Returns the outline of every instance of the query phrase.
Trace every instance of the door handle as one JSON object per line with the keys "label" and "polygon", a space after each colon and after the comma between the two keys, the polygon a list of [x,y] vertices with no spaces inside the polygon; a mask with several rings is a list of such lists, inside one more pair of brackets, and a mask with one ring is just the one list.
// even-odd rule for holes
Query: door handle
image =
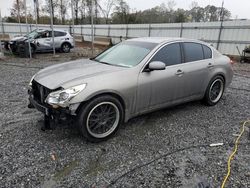
{"label": "door handle", "polygon": [[210,68],[214,67],[215,66],[211,63],[209,63],[207,67]]}
{"label": "door handle", "polygon": [[179,75],[183,75],[185,73],[183,71],[179,69],[180,70],[176,70],[178,71],[174,74]]}

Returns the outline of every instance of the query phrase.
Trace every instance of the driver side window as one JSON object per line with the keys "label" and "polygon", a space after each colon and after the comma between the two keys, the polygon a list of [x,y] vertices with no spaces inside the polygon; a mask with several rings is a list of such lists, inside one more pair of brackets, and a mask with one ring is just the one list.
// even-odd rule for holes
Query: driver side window
{"label": "driver side window", "polygon": [[174,43],[165,46],[157,52],[151,60],[151,62],[154,61],[160,61],[166,64],[166,66],[174,65],[179,64],[181,64],[182,60],[180,44],[178,43]]}
{"label": "driver side window", "polygon": [[48,38],[49,37],[49,33],[50,32],[46,31],[42,33],[39,38]]}

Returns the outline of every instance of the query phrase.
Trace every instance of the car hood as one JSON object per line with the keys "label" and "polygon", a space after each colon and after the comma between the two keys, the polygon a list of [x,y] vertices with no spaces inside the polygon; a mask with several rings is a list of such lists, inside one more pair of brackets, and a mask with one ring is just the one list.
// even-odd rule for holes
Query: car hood
{"label": "car hood", "polygon": [[56,65],[50,66],[40,71],[35,75],[34,80],[46,87],[53,90],[58,88],[61,87],[66,88],[74,86],[79,84],[86,83],[86,79],[87,79],[91,77],[95,77],[106,74],[122,70],[127,68],[115,66],[103,64],[98,62],[87,59],[81,59],[79,60],[73,61]]}
{"label": "car hood", "polygon": [[27,37],[23,36],[18,36],[20,37],[15,37],[11,39],[11,42],[18,41],[23,41],[27,40]]}

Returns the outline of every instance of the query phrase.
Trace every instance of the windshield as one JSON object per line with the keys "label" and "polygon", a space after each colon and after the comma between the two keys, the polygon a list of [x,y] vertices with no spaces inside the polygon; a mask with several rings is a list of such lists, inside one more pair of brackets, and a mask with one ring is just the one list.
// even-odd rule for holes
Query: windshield
{"label": "windshield", "polygon": [[157,44],[156,43],[142,42],[130,41],[126,41],[112,47],[96,57],[97,58],[93,59],[99,62],[108,64],[112,65],[128,67],[133,67],[140,63],[145,57]]}
{"label": "windshield", "polygon": [[[35,30],[31,31],[28,35],[30,40],[31,39],[34,39],[38,34],[39,33]],[[28,36],[26,35],[25,35],[26,37]]]}

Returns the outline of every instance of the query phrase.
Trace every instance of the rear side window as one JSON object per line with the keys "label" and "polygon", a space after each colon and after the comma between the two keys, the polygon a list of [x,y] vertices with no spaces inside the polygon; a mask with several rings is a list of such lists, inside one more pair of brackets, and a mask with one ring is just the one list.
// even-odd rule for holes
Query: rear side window
{"label": "rear side window", "polygon": [[66,34],[66,32],[54,31],[55,38],[56,37],[65,36]]}
{"label": "rear side window", "polygon": [[212,52],[210,48],[204,45],[202,45],[204,54],[204,59],[208,59],[212,58]]}
{"label": "rear side window", "polygon": [[154,61],[160,61],[165,63],[167,67],[168,66],[173,65],[180,64],[182,59],[181,56],[181,51],[180,44],[178,43],[173,43],[175,44],[170,44],[164,47],[158,51],[155,55],[151,60],[151,62]]}
{"label": "rear side window", "polygon": [[203,51],[202,46],[201,44],[188,42],[189,43],[184,43],[183,45],[185,57],[185,62],[189,62],[201,60],[203,59]]}

